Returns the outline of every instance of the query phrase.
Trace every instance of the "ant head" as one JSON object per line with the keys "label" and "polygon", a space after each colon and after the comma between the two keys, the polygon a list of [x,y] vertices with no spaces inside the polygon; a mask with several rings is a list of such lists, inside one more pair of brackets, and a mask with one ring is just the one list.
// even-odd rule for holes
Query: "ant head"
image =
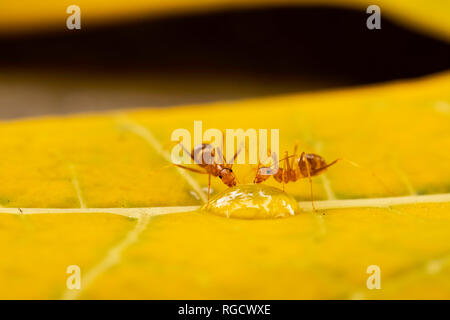
{"label": "ant head", "polygon": [[219,178],[221,179],[223,183],[229,187],[235,186],[237,184],[237,180],[232,168],[223,168],[220,172]]}

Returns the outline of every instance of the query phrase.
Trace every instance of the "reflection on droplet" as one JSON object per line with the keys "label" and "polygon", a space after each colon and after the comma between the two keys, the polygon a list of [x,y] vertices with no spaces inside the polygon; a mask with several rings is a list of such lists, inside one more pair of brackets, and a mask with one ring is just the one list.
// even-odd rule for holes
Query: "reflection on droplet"
{"label": "reflection on droplet", "polygon": [[281,190],[277,188],[261,184],[250,184],[246,185],[240,185],[229,188],[223,192],[219,193],[210,200],[209,205],[204,205],[201,209],[202,212],[231,218],[248,219],[272,219],[292,216],[300,211],[297,203],[294,198]]}

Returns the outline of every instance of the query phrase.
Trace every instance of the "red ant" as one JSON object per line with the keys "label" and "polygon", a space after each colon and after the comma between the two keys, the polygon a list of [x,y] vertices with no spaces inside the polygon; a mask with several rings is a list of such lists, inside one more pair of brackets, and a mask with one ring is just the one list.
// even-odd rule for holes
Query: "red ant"
{"label": "red ant", "polygon": [[[284,185],[289,182],[294,182],[303,178],[308,178],[310,185],[310,193],[312,206],[314,211],[317,211],[314,205],[313,196],[312,177],[323,173],[331,166],[335,164],[339,161],[344,161],[356,167],[361,168],[359,165],[347,159],[339,158],[327,164],[323,157],[316,154],[302,152],[299,158],[297,156],[298,145],[296,144],[294,148],[294,153],[290,157],[287,150],[284,158],[279,161],[284,163],[283,167],[278,169],[275,174],[271,174],[272,169],[268,167],[261,167],[259,162],[258,165],[257,172],[253,182],[256,183],[261,183],[272,177],[278,182],[283,184],[283,192],[284,190]],[[378,178],[374,173],[371,174]],[[292,158],[291,162],[288,158]],[[384,184],[382,185],[388,190]]]}

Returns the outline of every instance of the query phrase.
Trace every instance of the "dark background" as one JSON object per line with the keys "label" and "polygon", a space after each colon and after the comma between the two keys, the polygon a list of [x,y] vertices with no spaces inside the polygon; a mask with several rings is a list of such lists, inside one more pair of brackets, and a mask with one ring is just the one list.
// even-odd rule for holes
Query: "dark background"
{"label": "dark background", "polygon": [[112,109],[130,107],[157,107],[298,92],[311,91],[417,77],[449,69],[450,65],[450,44],[402,27],[382,16],[382,30],[370,30],[365,27],[368,15],[363,11],[322,7],[284,7],[282,8],[236,10],[154,19],[149,18],[127,23],[97,27],[82,24],[82,30],[0,37],[0,118],[13,118],[26,116]]}

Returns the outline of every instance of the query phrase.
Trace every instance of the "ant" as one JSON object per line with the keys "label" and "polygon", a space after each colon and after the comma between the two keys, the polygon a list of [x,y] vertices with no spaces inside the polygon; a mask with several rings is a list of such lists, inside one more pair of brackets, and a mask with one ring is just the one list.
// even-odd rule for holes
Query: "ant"
{"label": "ant", "polygon": [[208,174],[208,203],[209,203],[211,184],[211,176],[220,178],[225,185],[232,187],[237,184],[237,179],[232,169],[233,164],[239,153],[239,149],[235,154],[230,164],[227,164],[225,158],[220,149],[217,149],[219,155],[223,160],[223,164],[218,163],[215,161],[216,157],[215,149],[212,144],[201,144],[192,149],[191,153],[180,143],[182,148],[201,169],[190,168],[179,164],[173,164],[176,166],[189,171],[202,174]]}
{"label": "ant", "polygon": [[[317,211],[314,205],[313,196],[312,177],[322,174],[330,167],[340,161],[345,161],[355,167],[362,168],[359,165],[347,159],[339,158],[327,164],[325,160],[320,155],[302,152],[299,158],[297,155],[298,143],[295,146],[293,155],[289,155],[287,151],[285,153],[285,157],[279,161],[284,163],[282,168],[278,168],[278,172],[271,174],[272,169],[268,167],[261,167],[258,162],[257,172],[253,182],[256,183],[261,183],[272,177],[278,182],[283,184],[283,192],[284,190],[284,185],[289,182],[294,182],[305,177],[309,179],[311,201],[313,210]],[[388,190],[386,186],[385,186],[380,179],[381,184]],[[378,177],[372,172],[372,176]],[[291,162],[288,158],[292,158]]]}

